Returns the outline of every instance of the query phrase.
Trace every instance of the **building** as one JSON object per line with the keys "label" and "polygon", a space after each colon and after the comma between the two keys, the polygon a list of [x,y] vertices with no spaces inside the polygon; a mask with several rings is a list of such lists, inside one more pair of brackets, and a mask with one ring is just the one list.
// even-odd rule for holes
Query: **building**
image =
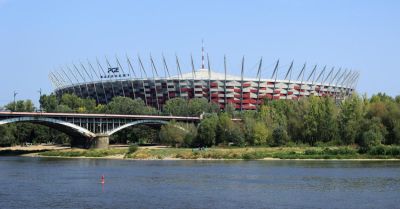
{"label": "building", "polygon": [[188,99],[195,98],[205,98],[218,104],[223,109],[229,103],[233,104],[237,110],[254,110],[265,99],[287,99],[296,100],[313,95],[334,97],[337,101],[342,100],[353,93],[359,76],[358,72],[333,68],[329,70],[325,67],[317,71],[317,65],[313,67],[311,73],[305,75],[306,64],[294,76],[293,61],[282,78],[278,78],[279,64],[279,59],[271,70],[273,72],[270,78],[262,78],[262,60],[260,60],[256,77],[250,78],[244,76],[245,72],[243,66],[244,58],[242,62],[241,76],[229,75],[225,66],[224,73],[211,71],[209,65],[205,67],[204,51],[200,70],[194,70],[193,59],[191,59],[192,71],[188,73],[182,73],[178,57],[176,59],[177,75],[171,76],[165,59],[163,56],[163,69],[165,76],[160,76],[152,56],[150,59],[152,75],[148,77],[140,56],[137,60],[138,69],[134,69],[130,58],[126,56],[125,68],[117,57],[114,67],[106,57],[107,68],[98,61],[94,66],[88,61],[86,65],[80,63],[77,67],[74,63],[72,68],[68,67],[50,73],[49,77],[55,89],[56,95],[60,96],[65,93],[73,93],[83,98],[93,98],[99,103],[109,103],[113,97],[120,96],[134,98],[140,98],[148,105],[161,109],[168,99],[179,97]]}

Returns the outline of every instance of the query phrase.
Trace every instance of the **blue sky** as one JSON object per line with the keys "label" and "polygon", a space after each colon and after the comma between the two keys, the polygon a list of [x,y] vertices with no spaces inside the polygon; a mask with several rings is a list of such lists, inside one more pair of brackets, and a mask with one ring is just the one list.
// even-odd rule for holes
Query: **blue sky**
{"label": "blue sky", "polygon": [[400,94],[400,67],[400,1],[344,0],[264,1],[212,0],[195,1],[161,0],[131,1],[78,0],[0,0],[0,106],[11,101],[14,89],[18,92],[17,99],[32,99],[37,103],[40,88],[46,93],[50,93],[52,88],[47,76],[54,68],[82,60],[109,57],[129,55],[134,57],[138,54],[147,59],[150,53],[158,59],[163,52],[170,63],[170,67],[174,68],[173,55],[178,54],[186,71],[190,70],[189,59],[192,52],[194,57],[196,66],[200,66],[201,40],[205,40],[206,51],[210,56],[212,68],[222,72],[224,54],[228,56],[229,72],[238,75],[241,57],[245,54],[247,74],[255,73],[254,67],[261,56],[264,60],[264,74],[266,78],[272,74],[272,64],[279,58],[285,66],[294,59],[296,70],[306,61],[309,65],[308,72],[313,64],[350,68],[358,71],[362,74],[357,87],[358,92],[370,95],[379,92],[385,92],[392,96]]}

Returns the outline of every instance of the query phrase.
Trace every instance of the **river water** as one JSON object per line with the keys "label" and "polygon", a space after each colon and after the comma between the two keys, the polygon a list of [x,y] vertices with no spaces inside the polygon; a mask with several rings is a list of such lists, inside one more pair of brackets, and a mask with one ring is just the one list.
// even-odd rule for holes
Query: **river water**
{"label": "river water", "polygon": [[[400,162],[396,161],[363,162],[351,161],[207,161],[147,161],[84,159],[34,158],[26,157],[0,157],[0,208],[126,208],[285,208],[400,208]],[[101,174],[105,176],[105,185],[100,183]]]}

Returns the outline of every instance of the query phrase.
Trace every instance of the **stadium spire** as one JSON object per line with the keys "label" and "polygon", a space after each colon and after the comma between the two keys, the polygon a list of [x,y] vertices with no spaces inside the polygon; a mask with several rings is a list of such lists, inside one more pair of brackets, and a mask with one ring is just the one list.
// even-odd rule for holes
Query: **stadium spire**
{"label": "stadium spire", "polygon": [[205,61],[204,56],[204,42],[202,38],[202,62],[201,69],[205,69],[205,68],[204,59]]}

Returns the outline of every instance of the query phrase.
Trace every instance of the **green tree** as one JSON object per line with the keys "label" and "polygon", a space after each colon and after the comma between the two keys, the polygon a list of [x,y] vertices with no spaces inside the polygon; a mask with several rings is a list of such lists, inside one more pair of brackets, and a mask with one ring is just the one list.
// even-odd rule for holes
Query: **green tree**
{"label": "green tree", "polygon": [[58,105],[58,101],[56,95],[52,94],[48,95],[46,95],[45,94],[41,96],[39,101],[41,106],[42,110],[46,112],[56,112],[56,109]]}
{"label": "green tree", "polygon": [[273,141],[272,146],[281,146],[287,144],[287,143],[289,140],[289,138],[285,128],[280,126],[277,126],[273,131],[272,135]]}
{"label": "green tree", "polygon": [[172,121],[166,125],[162,125],[160,132],[160,141],[165,144],[176,147],[190,147],[192,144],[193,140],[196,136],[196,129],[194,125],[192,124],[188,124],[178,123],[174,121]]}
{"label": "green tree", "polygon": [[182,98],[174,98],[167,100],[166,103],[163,107],[164,112],[169,115],[182,116],[188,116],[189,114],[188,103],[186,99]]}
{"label": "green tree", "polygon": [[352,95],[352,96],[343,101],[340,107],[340,111],[338,116],[339,128],[339,132],[341,140],[344,144],[353,144],[355,141],[357,136],[360,132],[360,126],[363,116],[363,103],[358,95]]}
{"label": "green tree", "polygon": [[203,98],[194,98],[190,100],[189,101],[188,105],[189,115],[192,116],[198,116],[204,113],[210,112],[210,104],[209,104],[207,99]]}
{"label": "green tree", "polygon": [[310,97],[309,100],[309,109],[307,113],[304,117],[304,133],[303,131],[305,141],[311,145],[315,145],[318,139],[319,135],[319,123],[321,120],[321,112],[319,102],[320,102],[318,97]]}
{"label": "green tree", "polygon": [[320,104],[320,115],[318,123],[319,140],[326,142],[332,141],[336,140],[338,135],[337,120],[337,108],[334,103],[333,99],[329,97],[325,97],[321,99]]}
{"label": "green tree", "polygon": [[252,130],[253,134],[253,140],[252,140],[254,145],[264,145],[268,144],[271,138],[271,132],[263,122],[259,121],[258,121],[256,122],[255,122]]}
{"label": "green tree", "polygon": [[227,144],[231,139],[232,133],[235,127],[234,128],[234,124],[229,115],[225,113],[223,113],[219,115],[218,120],[217,131],[217,135],[216,144],[223,143],[223,144]]}
{"label": "green tree", "polygon": [[198,137],[197,137],[195,142],[195,146],[211,146],[215,145],[216,141],[216,131],[218,123],[218,116],[214,114],[206,116],[201,122],[200,122],[198,130]]}
{"label": "green tree", "polygon": [[156,114],[157,112],[154,108],[146,106],[143,100],[139,99],[133,99],[126,97],[114,97],[110,103],[108,103],[105,112],[111,114]]}
{"label": "green tree", "polygon": [[35,108],[31,100],[19,100],[15,102],[17,103],[12,102],[8,104],[5,106],[8,110],[16,112],[31,112],[35,111]]}
{"label": "green tree", "polygon": [[362,136],[360,144],[359,144],[362,149],[362,151],[367,151],[371,148],[375,146],[380,145],[382,140],[383,140],[383,136],[380,132],[376,132],[373,130],[368,130],[362,134]]}
{"label": "green tree", "polygon": [[12,145],[15,144],[15,138],[13,134],[13,128],[10,126],[0,126],[0,147],[7,147]]}

